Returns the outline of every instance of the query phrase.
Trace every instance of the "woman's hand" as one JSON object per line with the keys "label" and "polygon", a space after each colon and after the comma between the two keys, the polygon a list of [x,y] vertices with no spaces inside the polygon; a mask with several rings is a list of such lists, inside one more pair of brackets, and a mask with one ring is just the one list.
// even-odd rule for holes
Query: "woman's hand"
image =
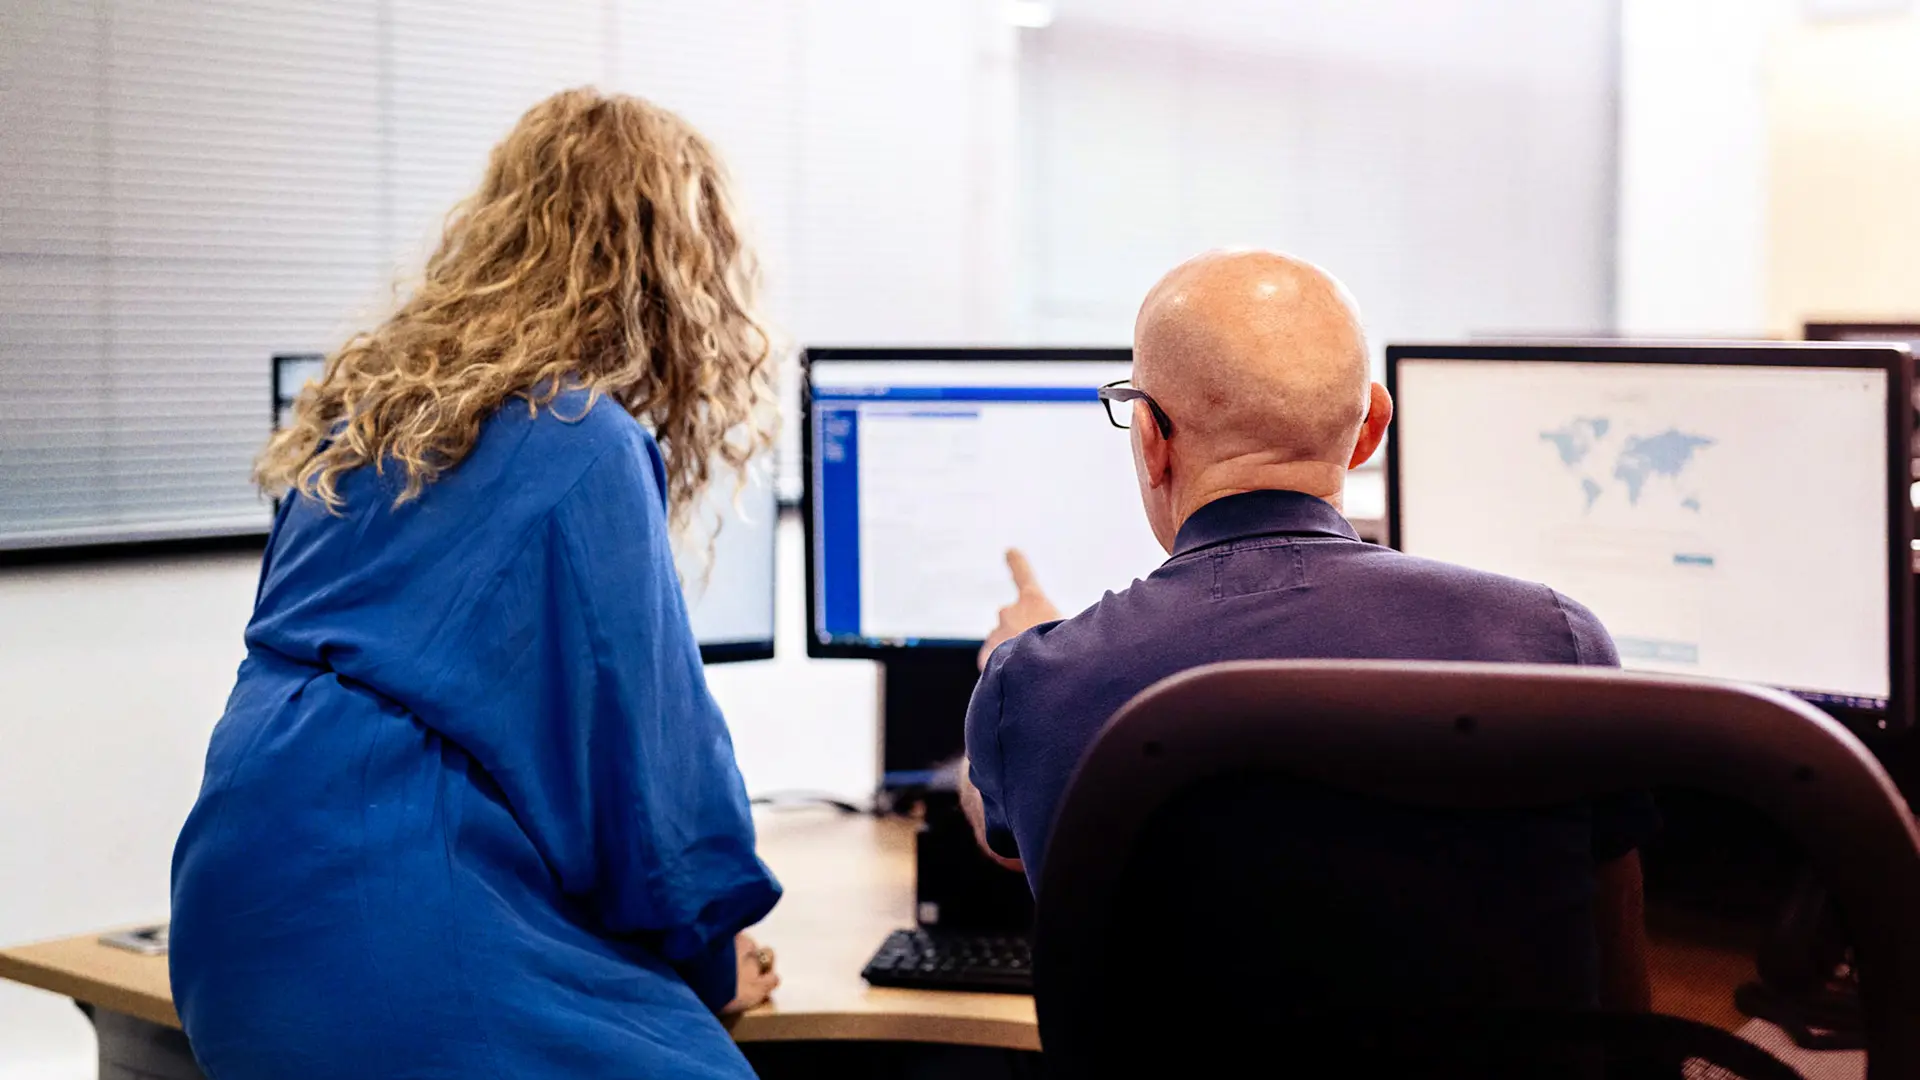
{"label": "woman's hand", "polygon": [[735,940],[738,969],[735,997],[721,1011],[722,1015],[735,1015],[768,1002],[771,993],[781,982],[774,970],[774,951],[761,946],[747,933],[739,933]]}

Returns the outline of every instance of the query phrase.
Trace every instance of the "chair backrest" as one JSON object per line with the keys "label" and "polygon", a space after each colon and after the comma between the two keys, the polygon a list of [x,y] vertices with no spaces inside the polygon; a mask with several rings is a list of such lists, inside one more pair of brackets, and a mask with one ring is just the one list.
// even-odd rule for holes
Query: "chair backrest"
{"label": "chair backrest", "polygon": [[[1576,667],[1356,661],[1271,661],[1216,664],[1169,678],[1144,691],[1112,718],[1084,756],[1058,810],[1040,877],[1035,929],[1036,992],[1042,1041],[1052,1070],[1076,1076],[1116,1038],[1115,994],[1158,1000],[1186,1018],[1205,1010],[1207,987],[1128,983],[1131,943],[1157,932],[1119,922],[1131,861],[1159,815],[1186,797],[1230,786],[1235,778],[1268,776],[1404,806],[1450,811],[1519,811],[1654,787],[1693,788],[1746,803],[1773,819],[1800,841],[1846,915],[1856,950],[1872,1078],[1920,1076],[1920,835],[1897,788],[1863,745],[1829,717],[1783,693],[1727,683]],[[1174,948],[1211,948],[1252,961],[1261,943],[1236,941],[1230,911]],[[1235,1032],[1188,1033],[1218,1047]],[[1204,892],[1209,882],[1194,879],[1167,886]],[[1149,1009],[1128,1014],[1132,1025],[1153,1014]]]}

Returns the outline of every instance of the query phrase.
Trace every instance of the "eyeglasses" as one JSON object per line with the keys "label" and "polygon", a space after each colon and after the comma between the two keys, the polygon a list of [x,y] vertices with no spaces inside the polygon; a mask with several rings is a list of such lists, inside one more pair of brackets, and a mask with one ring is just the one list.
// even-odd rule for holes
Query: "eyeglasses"
{"label": "eyeglasses", "polygon": [[1122,379],[1100,387],[1098,391],[1099,399],[1104,403],[1111,423],[1117,428],[1130,429],[1133,412],[1132,402],[1138,400],[1146,403],[1163,438],[1170,437],[1172,433],[1172,422],[1160,405],[1145,392],[1130,386],[1130,379]]}

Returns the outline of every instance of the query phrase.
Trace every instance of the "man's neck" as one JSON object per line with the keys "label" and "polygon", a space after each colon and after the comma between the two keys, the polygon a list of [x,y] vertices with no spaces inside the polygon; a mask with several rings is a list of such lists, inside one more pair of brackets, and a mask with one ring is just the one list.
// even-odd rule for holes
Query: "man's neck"
{"label": "man's neck", "polygon": [[1201,507],[1227,496],[1262,490],[1294,491],[1320,498],[1344,514],[1344,487],[1347,470],[1330,462],[1296,462],[1244,464],[1227,463],[1203,471],[1179,498],[1176,529]]}

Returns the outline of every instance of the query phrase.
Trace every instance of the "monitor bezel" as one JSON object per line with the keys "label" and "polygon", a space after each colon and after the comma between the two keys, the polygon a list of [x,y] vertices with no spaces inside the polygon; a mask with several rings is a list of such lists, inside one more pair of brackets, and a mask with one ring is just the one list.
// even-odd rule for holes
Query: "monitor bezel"
{"label": "monitor bezel", "polygon": [[326,353],[312,352],[283,351],[270,354],[270,432],[279,432],[280,412],[283,405],[292,405],[297,399],[297,391],[292,397],[288,397],[286,391],[293,388],[283,386],[283,369],[292,364],[303,364],[318,361],[324,365],[329,358]]}
{"label": "monitor bezel", "polygon": [[771,660],[775,658],[775,643],[771,638],[763,641],[749,641],[714,643],[700,643],[698,647],[703,666],[709,666],[749,661]]}
{"label": "monitor bezel", "polygon": [[[696,640],[703,666],[709,666],[775,659],[778,633],[779,593],[779,538],[780,518],[784,512],[775,493],[770,492],[767,504],[773,516],[765,554],[769,564],[769,591],[767,599],[769,614],[769,636],[764,639],[744,639],[709,643]],[[775,478],[768,477],[769,487],[776,482]],[[725,483],[724,477],[714,482]]]}
{"label": "monitor bezel", "polygon": [[821,642],[817,631],[818,595],[815,446],[814,441],[812,364],[816,361],[897,362],[1025,362],[1048,363],[1071,362],[1132,364],[1131,347],[994,346],[990,347],[868,347],[814,346],[802,350],[800,357],[803,486],[800,505],[805,541],[805,631],[807,655],[812,658],[885,660],[896,657],[937,653],[960,654],[977,652],[981,643],[887,644],[868,642]]}
{"label": "monitor bezel", "polygon": [[1836,321],[1816,320],[1806,322],[1803,327],[1803,337],[1810,342],[1882,345],[1912,344],[1920,341],[1920,321]]}
{"label": "monitor bezel", "polygon": [[[1799,367],[1876,370],[1887,374],[1887,517],[1890,530],[1887,575],[1888,590],[1890,694],[1886,713],[1821,703],[1815,705],[1857,732],[1873,736],[1902,732],[1912,726],[1914,701],[1912,512],[1909,448],[1913,421],[1911,351],[1894,342],[1759,342],[1732,344],[1724,342],[1639,344],[1562,342],[1530,344],[1396,344],[1387,346],[1384,375],[1387,390],[1398,405],[1399,365],[1403,360],[1459,360],[1497,362],[1606,362],[1706,366]],[[1387,439],[1387,538],[1390,547],[1402,551],[1399,439]]]}

